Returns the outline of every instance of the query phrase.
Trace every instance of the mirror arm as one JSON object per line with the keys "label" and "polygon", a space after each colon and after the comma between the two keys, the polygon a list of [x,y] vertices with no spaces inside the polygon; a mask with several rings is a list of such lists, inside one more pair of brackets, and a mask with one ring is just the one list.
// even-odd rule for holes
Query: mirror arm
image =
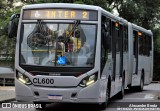
{"label": "mirror arm", "polygon": [[20,14],[13,14],[10,19],[10,21],[12,21],[16,18],[20,18]]}
{"label": "mirror arm", "polygon": [[21,14],[13,14],[10,18],[9,24],[8,27],[8,37],[11,38],[15,37],[17,34],[17,27],[15,21],[14,21],[16,17],[19,21],[20,15]]}

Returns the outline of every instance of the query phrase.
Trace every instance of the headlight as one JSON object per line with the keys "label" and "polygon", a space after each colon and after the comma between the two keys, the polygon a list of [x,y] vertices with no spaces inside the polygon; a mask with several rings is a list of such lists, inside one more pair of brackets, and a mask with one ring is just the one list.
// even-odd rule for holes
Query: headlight
{"label": "headlight", "polygon": [[29,78],[23,74],[17,71],[17,75],[16,76],[18,80],[24,84],[29,85],[31,84],[31,82]]}
{"label": "headlight", "polygon": [[80,82],[79,86],[84,87],[88,86],[96,82],[98,77],[98,72],[94,74],[86,77]]}

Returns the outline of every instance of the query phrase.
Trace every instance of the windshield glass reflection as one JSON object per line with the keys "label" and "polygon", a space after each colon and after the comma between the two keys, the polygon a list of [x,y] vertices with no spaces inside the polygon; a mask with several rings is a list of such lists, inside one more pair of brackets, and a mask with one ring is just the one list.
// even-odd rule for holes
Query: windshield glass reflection
{"label": "windshield glass reflection", "polygon": [[96,32],[96,25],[80,24],[59,24],[43,23],[39,22],[30,24],[32,23],[23,24],[21,38],[20,61],[21,64],[32,65],[48,66],[65,67],[90,67],[94,65],[95,48]]}

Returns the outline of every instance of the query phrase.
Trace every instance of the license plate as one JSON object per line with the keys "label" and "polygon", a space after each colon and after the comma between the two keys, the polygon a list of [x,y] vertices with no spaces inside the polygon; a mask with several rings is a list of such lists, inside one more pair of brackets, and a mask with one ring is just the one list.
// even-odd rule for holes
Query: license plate
{"label": "license plate", "polygon": [[62,100],[62,96],[60,95],[48,95],[48,99],[53,100]]}

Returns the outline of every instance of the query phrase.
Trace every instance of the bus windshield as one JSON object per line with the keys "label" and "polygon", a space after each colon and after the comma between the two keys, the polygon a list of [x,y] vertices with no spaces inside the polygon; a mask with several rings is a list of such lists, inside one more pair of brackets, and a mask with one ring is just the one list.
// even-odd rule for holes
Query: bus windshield
{"label": "bus windshield", "polygon": [[67,23],[63,24],[59,23],[46,23],[39,22],[35,23],[26,23],[22,24],[21,32],[20,45],[20,64],[25,65],[34,65],[43,66],[64,67],[92,67],[94,66],[96,39],[97,28],[95,24],[85,24],[77,23],[79,24],[71,23],[67,24]]}

